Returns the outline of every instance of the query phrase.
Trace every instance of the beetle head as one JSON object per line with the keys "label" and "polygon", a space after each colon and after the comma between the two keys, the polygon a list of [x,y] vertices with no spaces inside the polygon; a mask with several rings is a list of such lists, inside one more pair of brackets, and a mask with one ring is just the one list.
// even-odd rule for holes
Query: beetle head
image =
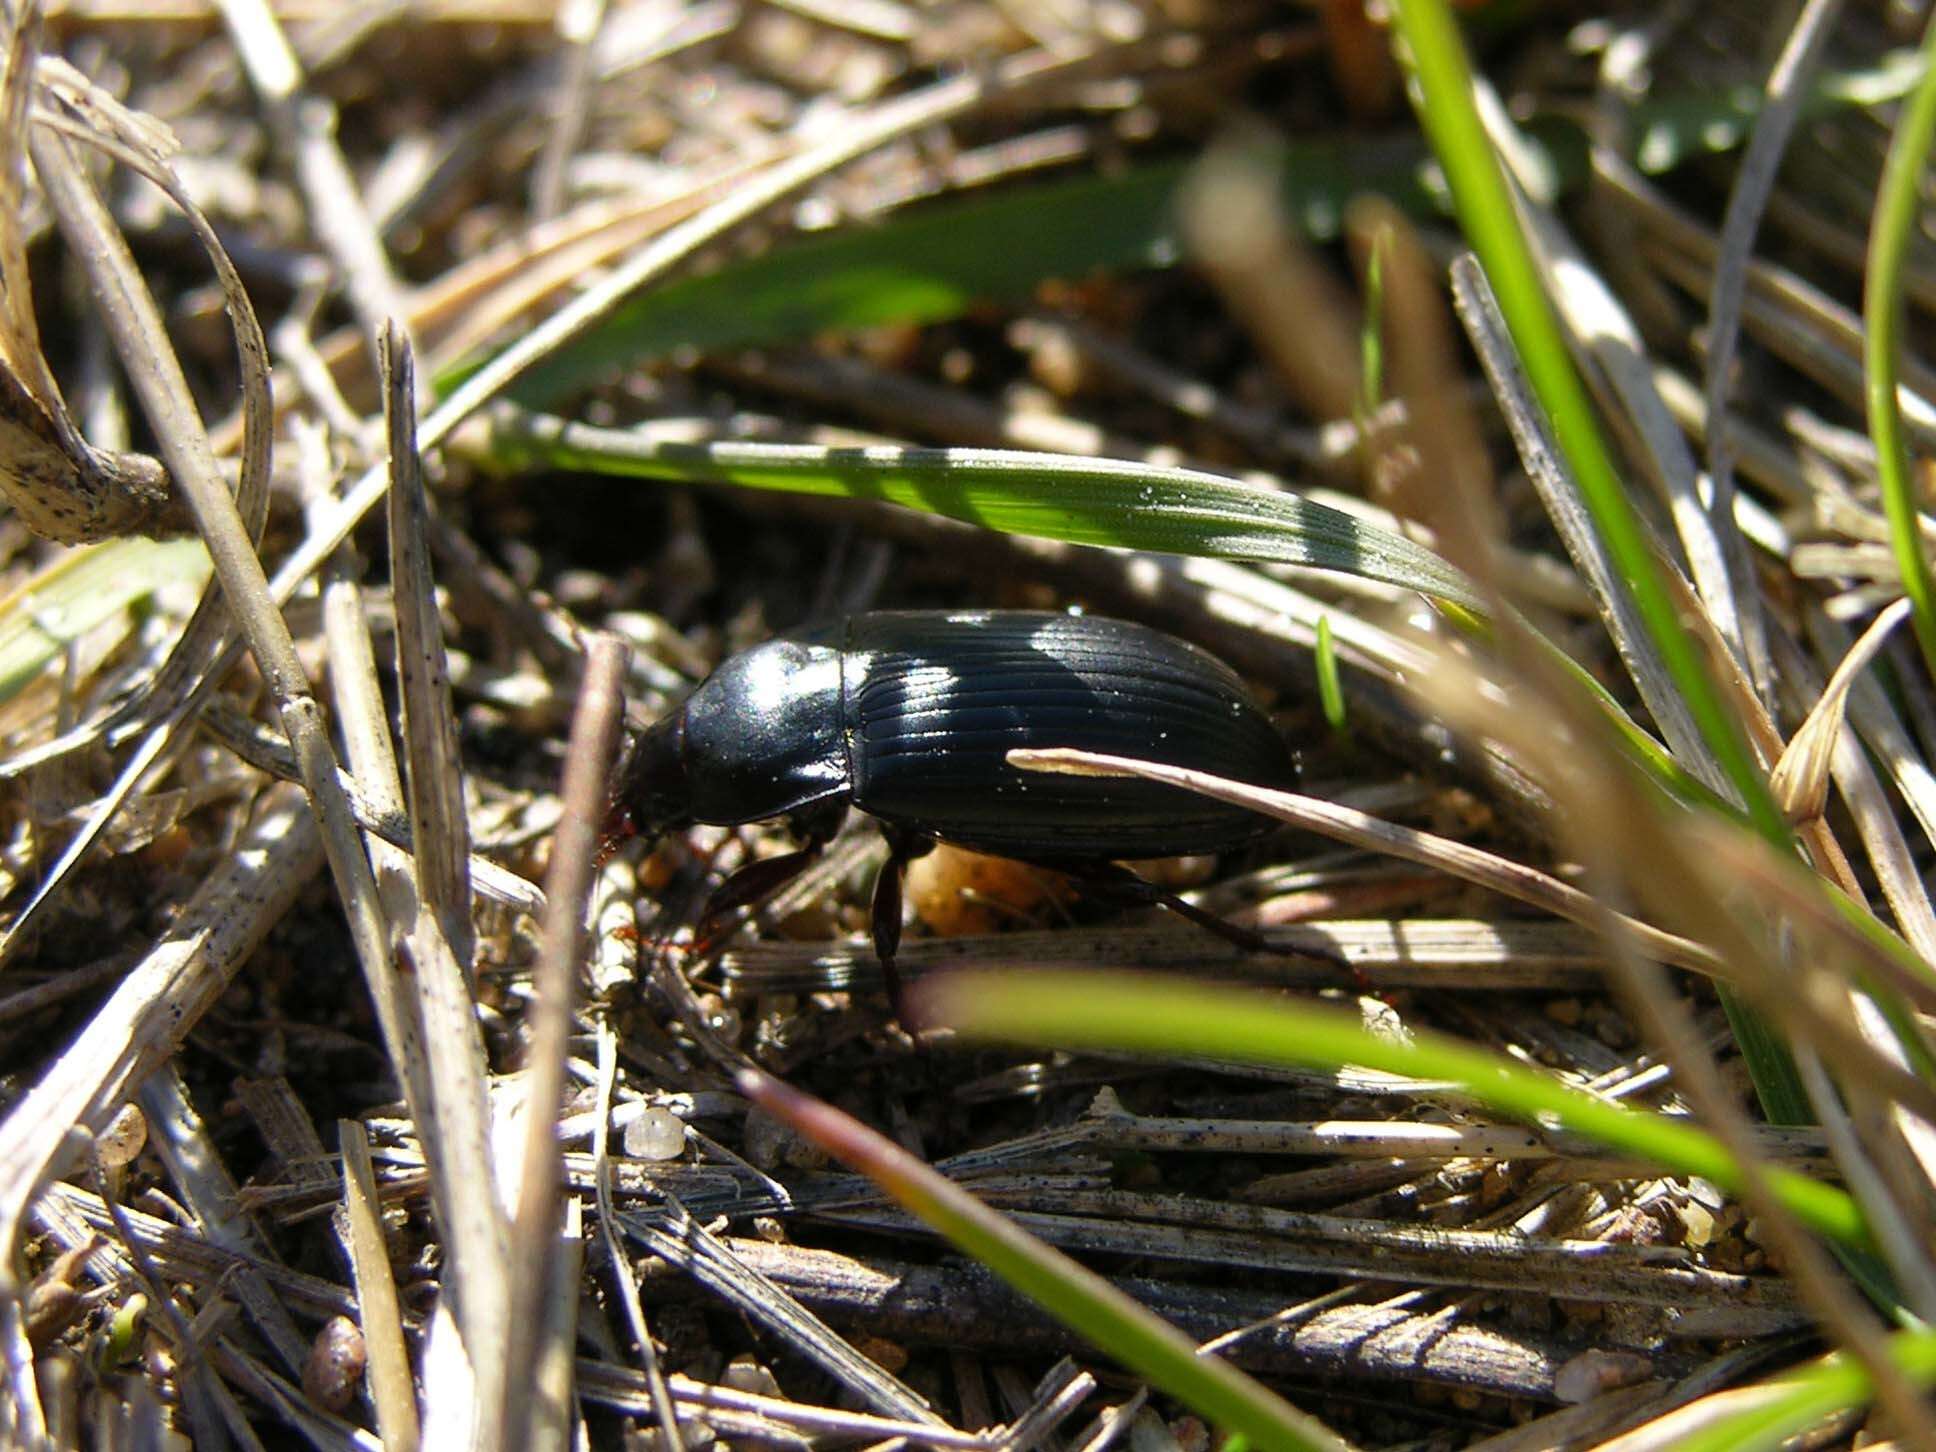
{"label": "beetle head", "polygon": [[691,794],[684,751],[686,712],[683,706],[634,737],[613,778],[604,834],[607,851],[633,835],[652,837],[692,822]]}

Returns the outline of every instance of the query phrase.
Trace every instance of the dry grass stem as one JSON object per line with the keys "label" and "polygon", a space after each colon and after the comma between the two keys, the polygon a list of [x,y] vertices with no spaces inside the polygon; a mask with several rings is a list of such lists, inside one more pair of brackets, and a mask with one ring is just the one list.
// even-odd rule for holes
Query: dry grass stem
{"label": "dry grass stem", "polygon": [[[1730,376],[1737,354],[1742,300],[1762,211],[1805,100],[1806,85],[1817,66],[1842,8],[1841,0],[1810,0],[1798,17],[1767,79],[1764,103],[1754,125],[1728,204],[1720,237],[1709,310],[1709,333],[1703,395],[1709,417],[1727,417]],[[1736,590],[1729,607],[1742,626],[1738,637],[1722,630],[1739,647],[1764,700],[1770,698],[1773,679],[1758,595],[1750,586],[1752,568],[1741,533],[1733,528],[1735,493],[1729,431],[1716,428],[1707,438],[1707,505],[1714,536],[1728,553],[1728,568]]]}
{"label": "dry grass stem", "polygon": [[[1174,783],[1253,807],[1301,829],[1322,834],[1354,847],[1426,865],[1591,928],[1597,923],[1600,905],[1589,895],[1539,871],[1486,852],[1314,798],[1217,781],[1202,773],[1081,751],[1056,749],[1013,752],[1013,764],[1029,769],[1110,775],[1131,774]],[[1629,918],[1626,926],[1659,960],[1712,973],[1719,971],[1720,964],[1704,946]]]}
{"label": "dry grass stem", "polygon": [[360,1324],[369,1352],[369,1379],[379,1427],[386,1448],[399,1452],[414,1452],[419,1440],[419,1424],[408,1349],[404,1336],[397,1290],[383,1240],[376,1183],[367,1137],[360,1125],[346,1121],[339,1125],[339,1143],[343,1164],[343,1199],[347,1228],[346,1242],[350,1257]]}
{"label": "dry grass stem", "polygon": [[[561,795],[564,806],[546,882],[547,909],[541,961],[533,982],[537,1005],[531,1030],[525,1101],[527,1134],[519,1162],[519,1188],[510,1228],[514,1266],[508,1365],[521,1366],[571,1352],[570,1326],[561,1345],[549,1345],[539,1338],[546,1290],[555,1288],[564,1186],[556,1126],[577,992],[578,964],[583,955],[585,916],[617,749],[627,653],[623,644],[607,636],[589,642],[583,689],[574,719]],[[533,1434],[533,1386],[518,1378],[505,1384],[505,1402],[496,1412],[501,1446],[524,1446]]]}
{"label": "dry grass stem", "polygon": [[416,385],[413,353],[406,336],[391,322],[380,336],[391,481],[387,497],[393,609],[396,623],[396,675],[402,694],[403,739],[416,886],[424,904],[441,921],[455,957],[469,971],[475,950],[467,872],[471,831],[464,805],[462,769],[450,696],[448,667],[432,577],[421,460],[416,437]]}

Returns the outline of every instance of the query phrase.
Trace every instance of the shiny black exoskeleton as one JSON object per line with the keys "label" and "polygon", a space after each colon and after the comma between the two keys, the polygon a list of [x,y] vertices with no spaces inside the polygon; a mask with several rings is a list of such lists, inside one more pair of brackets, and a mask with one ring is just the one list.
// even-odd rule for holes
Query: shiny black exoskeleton
{"label": "shiny black exoskeleton", "polygon": [[1247,948],[1262,946],[1254,935],[1147,886],[1112,864],[1122,859],[1214,852],[1239,846],[1271,828],[1269,819],[1180,789],[1147,781],[1026,773],[1007,764],[1006,753],[1019,747],[1074,747],[1186,766],[1263,785],[1290,786],[1296,769],[1284,742],[1233,671],[1209,654],[1151,628],[1112,619],[1025,611],[903,611],[855,615],[831,627],[790,633],[728,659],[674,712],[638,736],[614,787],[613,830],[655,833],[699,822],[723,826],[786,817],[808,841],[805,852],[753,865],[726,885],[712,910],[755,900],[804,866],[850,804],[885,823],[894,850],[876,889],[875,947],[890,977],[900,929],[900,876],[905,862],[936,840],[1068,871],[1121,895],[1164,903]]}

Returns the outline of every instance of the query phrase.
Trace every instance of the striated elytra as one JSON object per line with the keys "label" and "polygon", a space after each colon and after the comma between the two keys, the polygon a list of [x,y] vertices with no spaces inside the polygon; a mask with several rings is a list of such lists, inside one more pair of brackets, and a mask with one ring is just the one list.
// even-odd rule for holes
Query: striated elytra
{"label": "striated elytra", "polygon": [[894,848],[874,896],[874,944],[890,979],[900,928],[900,877],[905,862],[938,840],[1068,871],[1119,896],[1164,903],[1246,948],[1262,947],[1256,936],[1143,884],[1112,864],[1122,859],[1214,852],[1240,846],[1273,826],[1254,813],[1151,781],[1022,773],[1005,759],[1016,748],[1071,747],[1148,759],[1272,786],[1290,786],[1297,772],[1287,746],[1232,669],[1194,646],[1142,625],[1099,617],[1024,611],[895,611],[854,615],[832,626],[790,633],[727,659],[679,708],[638,736],[614,784],[613,835],[787,818],[807,844],[800,853],[751,865],[724,886],[708,914],[757,899],[805,866],[851,805],[881,821]]}

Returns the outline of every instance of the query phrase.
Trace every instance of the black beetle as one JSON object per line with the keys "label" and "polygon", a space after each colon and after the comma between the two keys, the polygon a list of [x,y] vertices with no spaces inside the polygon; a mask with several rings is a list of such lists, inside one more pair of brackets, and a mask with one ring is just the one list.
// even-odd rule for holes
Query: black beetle
{"label": "black beetle", "polygon": [[727,659],[676,710],[639,735],[615,780],[609,836],[786,818],[807,845],[798,853],[753,864],[730,880],[708,906],[709,919],[767,894],[805,866],[831,834],[849,804],[882,821],[893,849],[877,883],[873,916],[875,947],[892,989],[901,922],[901,875],[906,862],[937,839],[1069,873],[1116,896],[1164,904],[1245,948],[1264,949],[1262,939],[1141,881],[1115,864],[1121,860],[1220,851],[1240,846],[1274,826],[1266,817],[1173,787],[1139,780],[1024,773],[1006,762],[1015,748],[1062,746],[1155,760],[1272,786],[1290,786],[1297,772],[1289,749],[1233,671],[1199,648],[1142,625],[1099,617],[1027,611],[896,611],[855,615],[829,627],[792,632]]}

